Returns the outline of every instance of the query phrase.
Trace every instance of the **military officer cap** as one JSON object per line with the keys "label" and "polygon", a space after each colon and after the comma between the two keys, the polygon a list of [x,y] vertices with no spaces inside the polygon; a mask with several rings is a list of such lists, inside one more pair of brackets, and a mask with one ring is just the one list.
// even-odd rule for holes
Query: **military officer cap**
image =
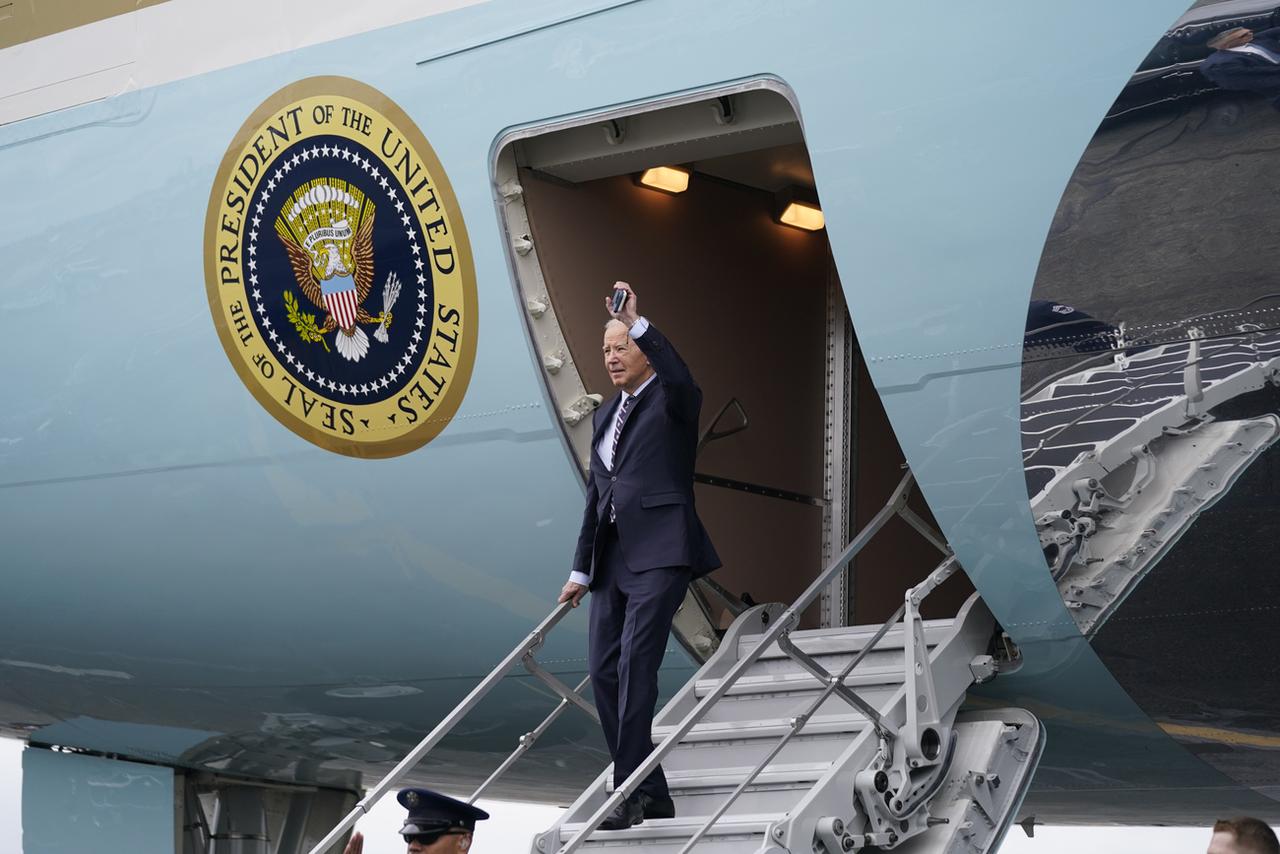
{"label": "military officer cap", "polygon": [[1024,346],[1060,349],[1070,348],[1077,352],[1094,352],[1113,349],[1119,341],[1117,328],[1073,306],[1048,300],[1032,299],[1029,305]]}
{"label": "military officer cap", "polygon": [[405,824],[399,832],[403,835],[438,833],[456,829],[474,831],[476,821],[489,819],[488,813],[469,804],[424,788],[407,788],[400,791],[397,796],[398,802],[409,811]]}

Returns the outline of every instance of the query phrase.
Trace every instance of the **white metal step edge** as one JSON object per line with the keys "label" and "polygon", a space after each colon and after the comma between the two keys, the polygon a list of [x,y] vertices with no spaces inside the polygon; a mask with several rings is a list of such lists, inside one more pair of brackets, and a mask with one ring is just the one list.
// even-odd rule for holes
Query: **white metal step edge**
{"label": "white metal step edge", "polygon": [[[682,739],[681,744],[700,742],[725,741],[766,738],[779,738],[791,729],[789,717],[743,721],[731,721],[699,723]],[[859,733],[869,725],[867,719],[860,714],[852,713],[847,715],[815,716],[809,720],[798,736],[846,733]],[[674,726],[653,726],[652,734],[655,744],[669,736],[678,727]]]}
{"label": "white metal step edge", "polygon": [[[860,652],[879,627],[865,632],[849,628],[838,630],[823,630],[824,634],[804,635],[798,632],[792,633],[791,639],[799,649],[812,655],[847,654]],[[926,644],[931,647],[949,637],[954,629],[952,620],[942,621],[931,621],[925,625]],[[890,653],[903,650],[905,635],[900,626],[888,632],[872,650],[879,653]],[[762,635],[745,635],[739,641],[739,655],[746,655],[759,641]],[[775,644],[773,644],[762,653],[763,660],[785,657],[785,653]]]}
{"label": "white metal step edge", "polygon": [[[738,785],[754,767],[727,767],[708,770],[664,772],[669,788],[674,792],[679,791],[683,792],[701,788],[715,788]],[[831,768],[829,763],[801,763],[769,766],[759,774],[753,784],[777,785],[814,783]],[[606,791],[612,793],[614,789],[612,777],[606,782]]]}
{"label": "white metal step edge", "polygon": [[[768,674],[741,677],[728,691],[726,696],[760,695],[778,693],[816,691],[826,686],[807,671],[794,673]],[[891,666],[877,667],[859,667],[844,680],[844,685],[852,687],[891,686],[901,684],[904,678],[903,665],[899,663]],[[711,693],[720,682],[716,679],[698,680],[695,686],[695,696],[701,698]]]}
{"label": "white metal step edge", "polygon": [[[689,838],[705,821],[708,816],[690,816],[671,819],[650,819],[630,828],[618,830],[596,830],[587,838],[593,842],[628,842],[677,838]],[[781,819],[784,814],[745,814],[724,816],[714,824],[708,833],[708,837],[763,835],[771,824]],[[584,822],[564,823],[560,830],[561,838],[566,841],[586,826]]]}
{"label": "white metal step edge", "polygon": [[[881,628],[881,623],[850,626],[844,626],[796,630],[791,633],[791,637],[796,639],[829,637],[834,636],[859,636],[868,638]],[[955,624],[954,617],[921,621],[927,633],[937,629],[948,630]],[[900,625],[890,631],[890,634],[901,631]],[[759,635],[751,635],[745,637],[759,637]]]}

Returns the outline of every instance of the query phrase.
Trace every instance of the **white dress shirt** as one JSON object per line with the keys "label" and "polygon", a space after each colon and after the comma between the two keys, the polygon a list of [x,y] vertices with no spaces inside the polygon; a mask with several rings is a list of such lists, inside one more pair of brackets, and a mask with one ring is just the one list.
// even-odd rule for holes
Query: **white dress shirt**
{"label": "white dress shirt", "polygon": [[[595,448],[607,469],[612,470],[613,466],[613,451],[614,429],[606,429],[603,433]],[[656,373],[638,387],[633,395],[623,391],[610,415],[610,424],[616,424],[618,412],[627,399],[638,395],[656,379]],[[640,317],[629,329],[628,334],[633,340],[643,335],[649,329],[649,323],[646,318]],[[587,586],[591,577],[584,573],[572,571],[569,578],[571,582]]]}
{"label": "white dress shirt", "polygon": [[1268,49],[1256,44],[1251,43],[1228,49],[1233,52],[1246,53],[1262,57],[1274,64],[1280,64],[1280,57]]}

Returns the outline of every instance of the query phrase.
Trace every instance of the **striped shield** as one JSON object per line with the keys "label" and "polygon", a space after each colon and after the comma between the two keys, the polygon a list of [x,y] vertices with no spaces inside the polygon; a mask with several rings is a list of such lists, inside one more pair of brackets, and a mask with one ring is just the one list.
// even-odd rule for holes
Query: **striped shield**
{"label": "striped shield", "polygon": [[349,330],[355,325],[357,309],[356,286],[352,276],[335,276],[320,283],[325,306],[333,316],[339,328]]}

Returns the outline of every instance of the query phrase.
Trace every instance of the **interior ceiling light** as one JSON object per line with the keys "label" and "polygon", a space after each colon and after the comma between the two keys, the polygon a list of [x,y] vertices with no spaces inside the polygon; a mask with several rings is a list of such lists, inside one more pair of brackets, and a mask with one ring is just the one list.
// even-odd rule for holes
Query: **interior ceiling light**
{"label": "interior ceiling light", "polygon": [[825,225],[825,219],[821,208],[816,205],[792,200],[783,210],[779,216],[779,223],[810,231],[817,231],[823,229]]}
{"label": "interior ceiling light", "polygon": [[799,187],[790,187],[778,195],[777,204],[777,221],[785,225],[809,231],[823,230],[825,223],[825,217],[814,193]]}
{"label": "interior ceiling light", "polygon": [[639,183],[647,187],[670,193],[681,193],[688,189],[690,173],[687,169],[671,166],[660,166],[647,169],[639,177]]}

